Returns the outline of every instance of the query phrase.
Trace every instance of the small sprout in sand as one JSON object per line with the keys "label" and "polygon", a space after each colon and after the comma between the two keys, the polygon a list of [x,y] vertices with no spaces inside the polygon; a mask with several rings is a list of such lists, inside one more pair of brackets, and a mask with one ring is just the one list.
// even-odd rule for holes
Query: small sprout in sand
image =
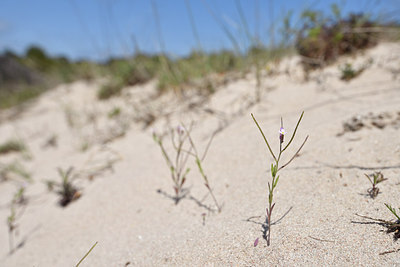
{"label": "small sprout in sand", "polygon": [[170,170],[172,180],[174,185],[173,186],[175,193],[174,201],[176,205],[185,195],[185,191],[184,193],[183,186],[186,181],[186,177],[190,170],[191,169],[184,167],[186,166],[189,155],[188,151],[184,149],[185,142],[187,141],[188,135],[181,126],[176,129],[176,134],[174,129],[171,130],[171,140],[175,153],[174,157],[176,161],[173,161],[167,152],[164,146],[163,141],[163,136],[158,135],[154,130],[152,134],[154,141],[159,145],[162,154]]}
{"label": "small sprout in sand", "polygon": [[[397,212],[395,208],[394,208],[390,205],[386,203],[384,204],[387,208],[395,217],[394,221],[392,220],[388,221],[388,220],[377,219],[367,216],[356,214],[357,216],[368,219],[374,221],[383,226],[387,228],[387,233],[394,233],[394,239],[395,241],[399,239],[400,237],[400,206],[398,209],[398,214]],[[387,254],[385,253],[384,253],[380,255]]]}
{"label": "small sprout in sand", "polygon": [[65,171],[60,168],[58,168],[58,172],[61,179],[61,183],[53,182],[55,181],[46,181],[47,186],[49,191],[53,191],[55,189],[53,188],[58,188],[57,192],[61,197],[59,204],[63,207],[67,206],[69,204],[73,201],[78,199],[81,195],[81,192],[72,184],[73,178],[72,174],[73,170],[73,167],[71,167],[66,171]]}
{"label": "small sprout in sand", "polygon": [[114,107],[111,111],[108,112],[108,118],[111,118],[109,119],[119,116],[121,113],[121,108],[118,107]]}
{"label": "small sprout in sand", "polygon": [[21,186],[15,194],[13,198],[12,202],[19,205],[23,205],[27,203],[27,199],[25,195],[26,186],[24,185],[22,186]]}
{"label": "small sprout in sand", "polygon": [[352,64],[348,63],[346,63],[343,68],[342,66],[340,69],[341,73],[341,75],[340,79],[346,81],[348,81],[356,77],[362,73],[364,69],[365,68],[359,68],[361,69],[355,70],[352,66]]}
{"label": "small sprout in sand", "polygon": [[22,152],[26,150],[26,148],[25,144],[21,141],[13,139],[11,139],[2,144],[0,144],[0,154],[5,154],[13,152]]}
{"label": "small sprout in sand", "polygon": [[[271,182],[272,183],[268,182],[268,192],[269,190],[268,199],[268,206],[266,210],[266,224],[264,228],[264,239],[266,239],[268,247],[270,244],[271,222],[272,211],[276,204],[273,201],[273,194],[279,180],[278,172],[292,162],[293,159],[297,156],[309,137],[307,136],[302,144],[289,161],[284,164],[280,166],[279,164],[281,159],[282,154],[289,146],[293,140],[304,113],[303,111],[298,121],[292,136],[287,144],[283,148],[284,139],[286,132],[283,126],[283,121],[281,118],[281,126],[279,132],[279,153],[277,157],[276,157],[271,148],[261,128],[252,113],[251,115],[263,138],[266,144],[268,149],[274,160],[274,163],[271,164],[271,174],[272,178]],[[258,246],[258,239],[255,240],[254,246]]]}
{"label": "small sprout in sand", "polygon": [[31,181],[31,174],[24,168],[22,164],[21,164],[17,161],[7,165],[0,165],[0,180],[4,180],[4,181],[8,180],[13,179],[16,174],[16,177],[21,178],[29,182]]}
{"label": "small sprout in sand", "polygon": [[380,172],[375,172],[372,174],[373,178],[371,179],[370,175],[364,174],[366,177],[370,182],[372,186],[373,187],[367,190],[367,191],[370,196],[370,197],[374,199],[379,193],[379,188],[377,187],[377,183],[378,184],[388,179],[386,178],[384,178],[383,174]]}

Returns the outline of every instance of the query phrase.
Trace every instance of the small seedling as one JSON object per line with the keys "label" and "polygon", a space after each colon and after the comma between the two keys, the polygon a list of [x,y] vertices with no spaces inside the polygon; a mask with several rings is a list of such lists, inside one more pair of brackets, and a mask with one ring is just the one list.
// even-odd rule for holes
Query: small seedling
{"label": "small seedling", "polygon": [[[289,147],[293,140],[304,113],[303,111],[298,121],[292,136],[286,146],[282,147],[284,141],[284,137],[286,133],[283,126],[283,121],[281,117],[281,126],[279,132],[279,153],[277,158],[271,148],[261,128],[252,113],[251,115],[263,138],[267,146],[269,151],[273,158],[275,162],[271,164],[271,172],[272,178],[271,182],[272,183],[268,182],[268,188],[269,192],[268,197],[268,206],[266,210],[266,226],[262,228],[264,228],[264,238],[266,239],[268,247],[270,244],[271,222],[272,212],[275,205],[273,201],[273,194],[279,180],[278,172],[292,162],[292,161],[299,153],[302,148],[306,142],[309,136],[307,136],[300,147],[297,151],[292,157],[289,161],[281,166],[279,164],[283,152]],[[258,242],[257,238],[253,246],[257,246]]]}
{"label": "small seedling", "polygon": [[189,168],[185,168],[189,155],[188,151],[184,149],[185,141],[186,143],[188,136],[188,132],[182,127],[180,126],[176,128],[177,136],[175,134],[175,130],[171,130],[171,138],[172,144],[175,150],[175,162],[172,161],[165,148],[163,144],[162,136],[157,135],[157,133],[153,130],[153,139],[159,146],[168,166],[170,170],[172,180],[174,184],[175,197],[174,198],[176,205],[185,195],[183,188],[184,183],[185,185],[186,177],[190,170]]}
{"label": "small seedling", "polygon": [[364,69],[362,68],[361,68],[357,70],[353,69],[352,65],[350,63],[346,63],[344,67],[340,68],[341,74],[340,80],[348,81],[356,77],[361,74]]}
{"label": "small seedling", "polygon": [[387,228],[387,233],[394,233],[394,239],[396,240],[400,238],[400,206],[398,209],[399,214],[397,212],[395,208],[394,208],[390,205],[386,203],[385,204],[385,205],[390,212],[395,216],[395,221],[391,220],[391,221],[379,219],[374,218],[367,216],[356,214],[357,216],[371,220],[376,222],[381,225],[382,225]]}
{"label": "small seedling", "polygon": [[28,182],[31,182],[31,174],[26,170],[25,169],[22,164],[21,164],[17,161],[14,162],[7,165],[0,165],[0,180],[4,181],[16,178],[21,178]]}
{"label": "small seedling", "polygon": [[27,199],[25,195],[25,186],[21,186],[15,194],[13,198],[12,202],[19,205],[22,205],[27,203]]}
{"label": "small seedling", "polygon": [[5,154],[13,152],[22,152],[26,150],[26,147],[24,143],[18,140],[11,139],[0,145],[0,154]]}
{"label": "small seedling", "polygon": [[53,191],[55,187],[59,189],[56,192],[61,196],[59,203],[63,208],[69,204],[73,201],[78,199],[81,195],[81,192],[72,184],[73,178],[72,171],[73,173],[73,167],[71,167],[66,171],[62,170],[64,169],[59,168],[57,169],[60,177],[61,178],[61,182],[60,183],[53,181],[47,181],[45,182],[49,191]]}
{"label": "small seedling", "polygon": [[373,178],[371,179],[370,175],[364,174],[370,182],[372,186],[373,187],[367,190],[367,191],[370,196],[370,197],[374,199],[379,193],[379,188],[377,187],[377,183],[378,184],[388,179],[386,178],[384,178],[383,174],[380,172],[375,172],[372,174]]}
{"label": "small seedling", "polygon": [[66,206],[71,202],[79,198],[81,195],[80,191],[72,184],[72,175],[73,168],[71,167],[66,171],[64,171],[60,168],[58,168],[58,172],[62,180],[61,186],[58,192],[61,196],[60,205],[64,207],[65,206]]}
{"label": "small seedling", "polygon": [[109,119],[119,116],[121,113],[121,108],[117,107],[114,107],[110,112],[109,110],[108,117],[109,118],[111,118]]}

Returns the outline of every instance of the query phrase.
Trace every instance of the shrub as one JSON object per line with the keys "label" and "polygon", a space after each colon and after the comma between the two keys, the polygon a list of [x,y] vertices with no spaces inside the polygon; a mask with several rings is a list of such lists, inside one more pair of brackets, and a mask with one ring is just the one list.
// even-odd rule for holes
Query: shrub
{"label": "shrub", "polygon": [[20,141],[12,139],[2,144],[0,144],[0,154],[6,154],[12,152],[21,152],[25,150],[26,148],[24,144]]}
{"label": "shrub", "polygon": [[352,53],[358,50],[374,46],[377,42],[378,33],[369,31],[368,29],[379,24],[364,14],[351,14],[346,18],[341,18],[339,9],[333,4],[332,9],[333,17],[324,17],[321,12],[306,10],[302,15],[302,27],[299,32],[295,45],[297,50],[300,55],[305,57],[303,63],[306,68],[314,68],[319,67],[326,63],[331,63],[340,55]]}

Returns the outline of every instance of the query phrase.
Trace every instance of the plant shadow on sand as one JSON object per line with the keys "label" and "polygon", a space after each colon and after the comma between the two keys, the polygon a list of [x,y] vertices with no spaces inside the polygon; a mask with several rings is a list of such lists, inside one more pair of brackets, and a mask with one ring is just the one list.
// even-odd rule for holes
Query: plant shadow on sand
{"label": "plant shadow on sand", "polygon": [[[255,219],[257,219],[263,217],[261,216],[252,216],[242,221],[249,222],[256,224],[261,225],[262,229],[262,235],[263,239],[267,241],[268,239],[268,233],[269,227],[268,222],[268,218],[266,217],[264,222],[260,222]],[[273,222],[271,222],[271,226],[279,224],[290,212],[293,208],[293,206],[291,206],[279,219]],[[259,242],[257,241],[256,241],[257,243]]]}
{"label": "plant shadow on sand", "polygon": [[9,256],[13,254],[19,249],[23,248],[27,242],[30,237],[41,228],[41,225],[37,225],[37,226],[33,228],[30,232],[26,233],[21,239],[9,252],[6,256]]}
{"label": "plant shadow on sand", "polygon": [[393,237],[394,241],[397,241],[400,237],[400,220],[394,221],[390,221],[379,219],[377,219],[367,216],[356,214],[358,216],[369,220],[371,220],[367,222],[363,221],[356,221],[352,220],[351,223],[358,224],[376,224],[384,227],[387,228],[386,233],[391,234],[389,233],[394,233]]}
{"label": "plant shadow on sand", "polygon": [[163,196],[172,200],[173,200],[176,205],[182,200],[185,199],[191,200],[192,201],[200,207],[205,209],[209,212],[213,212],[218,211],[204,204],[204,202],[209,193],[206,194],[201,200],[195,197],[190,194],[190,190],[188,188],[183,190],[181,195],[178,197],[177,197],[174,195],[169,194],[161,189],[158,189],[156,192],[159,194],[163,195]]}

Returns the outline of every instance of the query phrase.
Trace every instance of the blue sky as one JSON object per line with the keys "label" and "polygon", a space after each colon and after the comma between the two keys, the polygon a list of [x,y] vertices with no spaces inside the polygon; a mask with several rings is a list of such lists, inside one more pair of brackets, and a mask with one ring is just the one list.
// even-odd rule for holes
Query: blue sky
{"label": "blue sky", "polygon": [[[21,54],[31,45],[37,45],[43,48],[51,55],[63,55],[73,59],[85,58],[99,60],[114,56],[121,56],[133,54],[135,42],[140,50],[151,53],[161,52],[152,2],[156,6],[159,16],[161,33],[163,38],[165,51],[171,55],[178,56],[187,54],[198,46],[191,27],[186,2],[190,6],[202,48],[208,51],[213,51],[225,48],[231,49],[232,45],[224,32],[209,11],[211,9],[217,19],[223,22],[239,41],[243,49],[248,43],[236,4],[236,0],[76,0],[0,0],[0,51],[11,50]],[[383,14],[385,18],[392,17],[400,21],[400,0],[291,0],[239,0],[244,12],[251,34],[258,32],[261,39],[264,43],[270,42],[270,27],[273,22],[278,29],[284,14],[290,10],[294,12],[294,23],[301,10],[308,7],[328,12],[331,3],[337,3],[343,7],[343,13],[356,12],[370,12],[376,15]]]}

